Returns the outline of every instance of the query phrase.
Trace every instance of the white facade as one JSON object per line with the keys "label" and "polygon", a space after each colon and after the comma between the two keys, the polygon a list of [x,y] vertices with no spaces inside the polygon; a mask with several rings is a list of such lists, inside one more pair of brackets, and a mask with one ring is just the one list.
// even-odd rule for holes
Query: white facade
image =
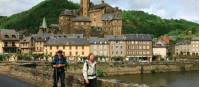
{"label": "white facade", "polygon": [[167,55],[167,48],[165,47],[154,47],[153,50],[153,55],[156,56],[158,55],[162,57],[160,58],[162,58],[166,59]]}

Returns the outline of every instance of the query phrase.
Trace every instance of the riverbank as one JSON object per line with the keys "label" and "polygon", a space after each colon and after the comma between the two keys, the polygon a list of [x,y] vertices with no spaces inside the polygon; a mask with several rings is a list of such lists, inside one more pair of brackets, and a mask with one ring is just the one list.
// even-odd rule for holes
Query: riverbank
{"label": "riverbank", "polygon": [[151,73],[147,74],[143,74],[127,75],[121,75],[113,76],[103,77],[103,79],[116,79],[123,82],[132,83],[136,83],[141,84],[141,83],[149,85],[151,87],[199,87],[199,72],[197,71],[187,71],[185,72],[175,72],[159,73],[153,74]]}
{"label": "riverbank", "polygon": [[[117,65],[109,64],[98,64],[97,67],[98,73],[99,73],[104,76],[123,75],[132,74],[137,74],[152,73],[156,73],[169,72],[173,72],[190,71],[198,71],[199,69],[199,64],[194,63],[180,64],[182,63],[177,63],[175,64],[145,64],[141,65],[129,64],[121,64]],[[67,70],[68,70],[68,72],[74,73],[81,74],[82,70],[82,64],[78,64],[76,65],[70,65]]]}

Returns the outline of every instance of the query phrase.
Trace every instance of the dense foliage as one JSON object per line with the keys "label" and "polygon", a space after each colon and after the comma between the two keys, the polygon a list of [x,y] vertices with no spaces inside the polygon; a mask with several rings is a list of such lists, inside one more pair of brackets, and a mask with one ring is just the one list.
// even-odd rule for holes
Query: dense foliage
{"label": "dense foliage", "polygon": [[[8,18],[8,20],[3,22],[0,25],[1,28],[15,29],[18,30],[28,30],[29,32],[33,32],[35,33],[38,29],[41,24],[43,17],[46,17],[47,23],[50,24],[57,24],[58,22],[58,18],[61,12],[62,11],[67,8],[68,9],[75,9],[79,8],[79,5],[77,4],[72,3],[71,1],[63,0],[46,0],[44,1],[30,9],[30,10],[20,13],[13,15],[12,16]],[[1,23],[1,20],[0,22]]]}
{"label": "dense foliage", "polygon": [[[174,19],[163,19],[155,15],[149,14],[142,11],[123,11],[123,25],[124,23],[123,29],[123,33],[139,33],[152,34],[157,37],[158,36],[165,34],[174,35],[179,35],[179,37],[185,36],[186,32],[191,30],[193,35],[198,35],[198,25],[199,24],[188,21],[182,19],[178,20]],[[46,0],[35,6],[29,10],[24,12],[13,15],[7,18],[8,17],[0,17],[0,28],[16,29],[17,30],[34,33],[36,32],[41,24],[43,16],[44,18],[45,16],[48,24],[53,24],[58,23],[58,18],[60,13],[65,9],[78,9],[79,5],[67,0]]]}
{"label": "dense foliage", "polygon": [[124,11],[123,14],[123,25],[124,23],[123,29],[123,33],[138,33],[153,34],[154,36],[158,36],[166,34],[173,35],[177,35],[181,33],[183,33],[187,31],[191,31],[194,32],[198,31],[198,25],[199,24],[188,21],[187,21],[183,19],[178,20],[176,19],[163,19],[155,15],[149,14],[142,11]]}

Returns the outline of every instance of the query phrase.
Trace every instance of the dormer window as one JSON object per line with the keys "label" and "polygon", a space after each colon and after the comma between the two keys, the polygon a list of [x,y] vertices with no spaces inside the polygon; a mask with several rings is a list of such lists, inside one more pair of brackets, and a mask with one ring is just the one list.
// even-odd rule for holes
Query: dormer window
{"label": "dormer window", "polygon": [[9,38],[9,35],[5,35],[5,38]]}
{"label": "dormer window", "polygon": [[12,38],[16,38],[16,35],[12,35]]}

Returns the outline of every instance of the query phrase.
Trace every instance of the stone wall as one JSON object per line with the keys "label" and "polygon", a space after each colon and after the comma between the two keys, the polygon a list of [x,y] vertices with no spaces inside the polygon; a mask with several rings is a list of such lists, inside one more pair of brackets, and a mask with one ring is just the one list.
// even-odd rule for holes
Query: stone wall
{"label": "stone wall", "polygon": [[[52,82],[53,84],[52,77],[52,71],[48,71],[40,70],[32,68],[27,68],[19,66],[11,66],[10,72],[10,76],[11,76],[18,79],[25,81],[29,83],[34,84],[40,87],[52,87]],[[112,80],[98,79],[98,87],[150,87],[146,85],[133,84],[130,84],[122,83],[116,80]],[[66,73],[66,87],[83,87],[82,80],[83,82],[82,76],[79,74]]]}

